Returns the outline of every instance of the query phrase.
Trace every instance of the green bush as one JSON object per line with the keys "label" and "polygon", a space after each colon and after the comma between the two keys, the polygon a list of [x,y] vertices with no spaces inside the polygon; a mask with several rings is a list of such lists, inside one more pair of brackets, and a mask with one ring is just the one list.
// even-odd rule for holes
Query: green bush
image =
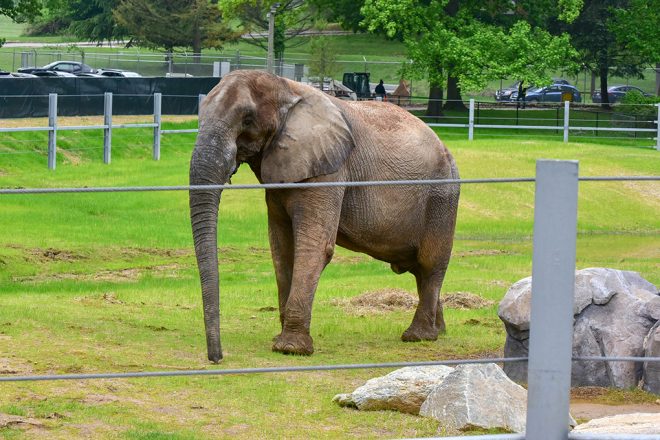
{"label": "green bush", "polygon": [[618,108],[618,112],[638,117],[639,119],[648,120],[654,120],[658,111],[655,105],[660,103],[660,97],[650,96],[648,97],[636,91],[630,91],[621,99],[621,104]]}

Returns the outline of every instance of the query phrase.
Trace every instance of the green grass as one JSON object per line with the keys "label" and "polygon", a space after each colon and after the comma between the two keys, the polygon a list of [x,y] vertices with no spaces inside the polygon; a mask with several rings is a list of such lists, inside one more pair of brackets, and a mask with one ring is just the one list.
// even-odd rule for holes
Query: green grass
{"label": "green grass", "polygon": [[[206,362],[200,295],[184,192],[0,196],[0,371],[30,374],[217,368]],[[187,439],[198,438],[357,438],[434,436],[438,422],[393,412],[361,412],[340,408],[330,401],[336,393],[349,392],[383,370],[158,379],[10,383],[2,385],[0,412],[39,419],[51,438]],[[385,264],[340,248],[322,276],[314,305],[312,332],[317,352],[311,357],[284,356],[270,351],[271,339],[279,330],[275,282],[269,252],[263,191],[225,191],[221,206],[219,244],[220,252],[223,344],[226,358],[220,368],[232,368],[425,360],[500,355],[505,335],[496,313],[497,305],[477,310],[446,309],[448,333],[437,341],[406,345],[398,339],[412,318],[412,311],[354,315],[334,305],[336,300],[383,288],[415,289],[412,275],[394,275]],[[59,152],[56,172],[46,169],[45,136],[33,133],[0,134],[0,187],[57,187],[185,184],[194,135],[165,135],[160,162],[152,161],[149,130],[115,130],[112,165],[103,165],[101,132],[63,132],[58,135]],[[532,184],[463,185],[454,254],[442,292],[463,291],[499,302],[510,284],[531,274],[534,189]],[[660,185],[656,182],[582,182],[579,195],[577,267],[610,267],[636,271],[656,285],[660,284]],[[463,178],[533,176],[536,158],[580,160],[580,175],[659,175],[658,152],[617,140],[610,145],[509,138],[466,141],[464,135],[443,129],[438,132],[454,154]],[[1,438],[25,438],[35,431],[0,429]],[[256,182],[245,166],[233,179],[234,183]],[[166,128],[196,126],[194,122],[171,124]]]}

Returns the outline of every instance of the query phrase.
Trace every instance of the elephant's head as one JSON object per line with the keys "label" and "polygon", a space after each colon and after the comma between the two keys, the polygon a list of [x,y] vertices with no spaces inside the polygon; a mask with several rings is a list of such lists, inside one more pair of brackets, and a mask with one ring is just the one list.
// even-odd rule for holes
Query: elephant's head
{"label": "elephant's head", "polygon": [[[226,183],[241,163],[247,162],[261,181],[266,183],[297,182],[313,177],[337,172],[353,147],[353,141],[346,121],[337,105],[326,95],[316,90],[263,72],[251,71],[237,71],[228,75],[211,91],[203,102],[200,115],[199,131],[190,166],[190,185],[210,185]],[[197,259],[201,279],[208,354],[209,360],[217,363],[222,357],[219,330],[219,288],[217,242],[217,217],[221,190],[195,190],[190,192],[190,212]]]}

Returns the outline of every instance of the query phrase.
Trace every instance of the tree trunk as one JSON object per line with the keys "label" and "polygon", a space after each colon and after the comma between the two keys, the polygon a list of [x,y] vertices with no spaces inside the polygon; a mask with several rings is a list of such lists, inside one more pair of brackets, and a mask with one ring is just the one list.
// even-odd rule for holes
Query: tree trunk
{"label": "tree trunk", "polygon": [[605,64],[601,64],[599,71],[600,80],[601,102],[601,107],[607,109],[612,109],[609,102],[608,87],[608,66]]}
{"label": "tree trunk", "polygon": [[201,63],[201,57],[202,45],[201,32],[198,25],[196,25],[194,31],[193,42],[192,47],[193,45],[193,62],[197,64]]}
{"label": "tree trunk", "polygon": [[656,96],[660,96],[660,63],[656,63],[656,70],[655,68],[656,76],[656,82],[655,80],[656,86]]}
{"label": "tree trunk", "polygon": [[590,94],[592,97],[596,89],[596,84],[597,72],[591,70]]}
{"label": "tree trunk", "polygon": [[430,87],[428,104],[425,116],[432,121],[436,121],[444,115],[442,109],[443,93],[443,89],[441,83],[432,83]]}
{"label": "tree trunk", "polygon": [[468,109],[464,104],[462,100],[460,89],[457,78],[450,75],[447,81],[447,99],[444,106],[444,110],[457,110],[464,111]]}

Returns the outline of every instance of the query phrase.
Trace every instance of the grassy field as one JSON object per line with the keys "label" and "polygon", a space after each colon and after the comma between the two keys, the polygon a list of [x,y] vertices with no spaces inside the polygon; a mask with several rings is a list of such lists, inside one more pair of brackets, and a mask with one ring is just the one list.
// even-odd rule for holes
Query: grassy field
{"label": "grassy field", "polygon": [[[346,302],[367,292],[393,288],[414,292],[413,276],[392,274],[387,265],[340,248],[322,276],[314,305],[312,332],[317,352],[311,357],[284,356],[270,352],[271,338],[279,332],[275,283],[269,254],[263,191],[225,191],[221,207],[220,222],[222,329],[226,360],[218,368],[206,362],[200,295],[184,192],[0,196],[0,374],[78,373],[259,367],[424,360],[501,355],[505,334],[497,316],[497,304],[510,284],[531,274],[534,185],[528,184],[464,185],[462,192],[454,252],[442,295],[465,291],[495,303],[472,310],[446,309],[448,333],[435,342],[405,344],[398,339],[412,318],[412,310],[384,311],[346,307]],[[387,371],[372,370],[192,378],[13,383],[1,385],[0,412],[30,418],[35,425],[0,429],[1,438],[115,438],[126,439],[420,437],[435,435],[438,424],[432,420],[390,412],[361,412],[340,408],[330,401],[336,393],[349,392],[369,378]],[[45,135],[33,134],[0,134],[0,187],[48,187],[185,185],[194,136],[185,134],[164,136],[161,161],[152,161],[149,130],[115,130],[112,165],[103,165],[101,132],[62,132],[58,137],[58,168],[53,173],[46,168]],[[636,271],[656,285],[660,284],[660,185],[656,182],[596,183],[580,183],[577,267],[609,267]],[[627,144],[564,143],[531,138],[466,141],[464,135],[439,131],[456,158],[462,178],[533,176],[536,158],[579,159],[581,175],[659,175],[658,151]],[[256,182],[245,166],[234,178],[234,183]],[[196,126],[196,122],[168,122],[168,128]],[[637,393],[635,399],[653,401],[653,396]]]}

